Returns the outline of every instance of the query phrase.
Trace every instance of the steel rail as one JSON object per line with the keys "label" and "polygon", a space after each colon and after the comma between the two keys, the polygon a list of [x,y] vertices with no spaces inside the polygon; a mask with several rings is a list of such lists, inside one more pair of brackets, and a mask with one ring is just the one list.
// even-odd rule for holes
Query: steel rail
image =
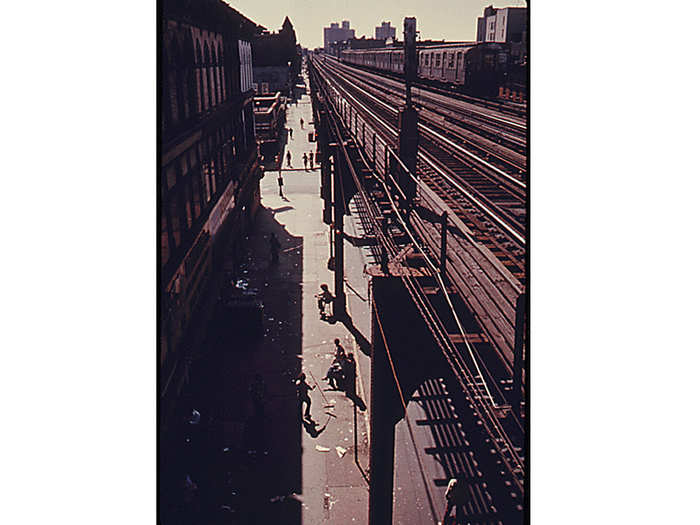
{"label": "steel rail", "polygon": [[[372,79],[372,76],[383,80],[385,85],[397,91],[401,91],[399,87],[390,84],[391,81],[401,84],[399,80],[378,73],[370,72],[360,68],[355,64],[350,65],[334,59],[335,66],[339,68],[345,68],[354,72],[357,76],[361,76]],[[505,117],[483,112],[476,109],[468,108],[463,109],[453,104],[453,106],[457,111],[473,113],[489,119],[496,120],[525,132],[527,131],[527,126],[518,122]],[[421,83],[413,86],[423,98],[437,100],[433,95],[431,98],[430,94],[441,96],[447,98],[455,94],[459,96],[462,94],[443,91],[436,91],[428,87]],[[463,103],[478,106],[478,104],[469,100],[457,99]],[[484,109],[500,112],[502,108],[495,109],[484,105]],[[420,91],[428,94],[430,95],[421,94]],[[375,79],[374,83],[378,83]]]}
{"label": "steel rail", "polygon": [[[451,134],[457,136],[465,142],[469,143],[472,147],[482,151],[487,155],[493,156],[497,158],[502,162],[512,167],[520,172],[526,171],[527,168],[505,157],[499,152],[489,150],[488,146],[482,145],[470,138],[463,136],[457,131],[450,131]],[[525,143],[511,135],[505,133],[500,130],[492,128],[490,124],[482,123],[477,126],[457,121],[457,126],[462,128],[467,127],[475,127],[482,133],[489,135],[494,135],[503,140],[517,143],[518,147],[525,148]],[[448,119],[455,121],[454,117],[430,107],[424,103],[416,101],[414,105],[424,108],[422,114],[427,122],[431,125],[436,127],[440,127],[439,119]],[[357,79],[363,82],[369,86],[374,90],[382,92],[382,88],[377,83],[363,79],[362,77],[355,75]],[[479,135],[479,133],[465,128],[463,131],[475,134],[487,140],[492,141],[492,139]],[[404,97],[400,94],[391,94],[390,96],[396,97],[401,101]],[[343,75],[345,73],[339,69],[334,71],[339,74]],[[489,162],[477,156],[474,157],[480,161]],[[515,185],[522,185],[520,180],[516,179]],[[436,106],[435,102],[430,102],[430,106]],[[501,173],[502,176],[509,177],[510,175]],[[444,140],[450,140],[445,135]],[[511,148],[506,148],[512,151],[517,152]],[[393,107],[389,106],[390,109],[394,111]],[[425,128],[427,129],[434,133],[430,128]],[[492,168],[496,170],[500,169],[496,167]],[[354,75],[353,71],[348,74]],[[458,149],[462,146],[456,146]]]}
{"label": "steel rail", "polygon": [[[501,219],[491,208],[483,203],[434,162],[423,152],[419,151],[417,156],[448,181],[479,208],[493,219],[523,246],[526,242],[524,237]],[[389,132],[389,133],[398,138],[399,133],[376,114],[368,107],[351,94],[345,91],[344,95],[348,98],[353,101]],[[398,113],[395,109],[380,100],[376,99],[378,102],[392,111]],[[421,183],[420,179],[409,172],[414,181]],[[334,89],[339,94],[338,89]]]}
{"label": "steel rail", "polygon": [[[460,331],[461,336],[481,379],[481,384],[487,392],[492,405],[495,409],[495,403],[473,354],[472,350],[448,293],[444,282],[428,254],[423,249],[421,245],[417,242],[392,199],[389,199],[389,203],[412,242],[413,246],[421,252],[426,262],[431,268]],[[480,419],[491,424],[495,432],[499,435],[497,439],[486,425],[485,428],[494,440],[494,445],[499,440],[505,444],[507,448],[497,450],[502,455],[506,449],[510,454],[511,460],[515,463],[516,469],[511,465],[507,458],[503,456],[505,466],[511,473],[519,490],[523,489],[522,482],[516,474],[517,470],[524,473],[521,461],[510,438],[500,425],[496,416],[488,406],[484,405],[482,409],[483,413]],[[444,325],[440,331],[440,336],[431,328],[437,340],[442,340],[444,346],[443,351],[449,362],[455,361],[454,365],[462,365],[453,369],[457,378],[468,377],[474,385],[479,384],[468,367],[463,364],[461,355],[453,346],[449,338],[444,335]],[[433,309],[427,306],[427,300],[422,292],[419,284],[413,282],[413,279],[401,276],[409,291],[413,288],[412,296],[417,307],[422,305],[424,319],[429,320],[424,316]],[[481,406],[482,394],[478,393],[473,396],[469,393],[469,388],[466,384],[462,384],[463,389],[475,406]],[[395,251],[392,240],[390,243],[380,228],[377,232],[379,237],[386,243],[387,248]],[[350,162],[352,175],[364,200],[366,196]],[[391,195],[391,191],[387,188],[385,182],[379,177],[375,178],[383,185],[387,195]],[[428,325],[435,324],[435,329],[443,325],[431,315],[433,322]],[[345,148],[341,141],[341,148],[348,161],[350,160]],[[333,123],[340,136],[336,122]],[[332,106],[336,114],[338,109]],[[454,349],[448,351],[448,347]]]}

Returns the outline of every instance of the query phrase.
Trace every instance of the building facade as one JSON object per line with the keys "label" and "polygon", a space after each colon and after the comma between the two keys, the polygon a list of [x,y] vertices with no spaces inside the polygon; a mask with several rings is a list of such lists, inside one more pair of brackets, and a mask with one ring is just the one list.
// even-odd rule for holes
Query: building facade
{"label": "building facade", "polygon": [[287,96],[301,70],[301,53],[297,43],[295,31],[290,20],[286,17],[279,32],[275,33],[263,32],[255,37],[253,41],[253,70],[255,89],[258,94],[280,92]]}
{"label": "building facade", "polygon": [[477,42],[486,42],[519,43],[524,41],[527,27],[527,8],[519,8],[511,7],[496,9],[490,6],[485,8],[483,17],[479,17],[477,23]]}
{"label": "building facade", "polygon": [[355,37],[355,30],[350,28],[350,21],[342,21],[342,27],[339,27],[339,23],[332,22],[329,27],[323,29],[324,35],[324,51],[329,52],[331,44],[348,40]]}
{"label": "building facade", "polygon": [[375,27],[375,39],[378,39],[386,41],[388,39],[396,39],[396,28],[391,26],[390,22],[382,22],[380,27]]}
{"label": "building facade", "polygon": [[251,42],[258,26],[220,0],[200,0],[195,10],[188,0],[164,0],[161,22],[161,77],[159,187],[160,352],[161,396],[169,389],[179,390],[178,382],[187,374],[188,339],[196,313],[204,302],[205,290],[220,257],[247,228],[258,206],[260,171],[254,132]]}

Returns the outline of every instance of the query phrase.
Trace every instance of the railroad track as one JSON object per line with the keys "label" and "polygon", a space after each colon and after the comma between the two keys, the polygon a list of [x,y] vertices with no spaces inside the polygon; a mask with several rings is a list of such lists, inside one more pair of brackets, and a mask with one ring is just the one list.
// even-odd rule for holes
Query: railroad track
{"label": "railroad track", "polygon": [[[469,106],[469,102],[456,100],[446,94],[441,94],[438,100],[431,92],[414,85],[414,104],[434,113],[466,129],[470,129],[499,143],[503,143],[515,151],[525,154],[526,146],[526,135],[527,129],[524,120],[516,119],[493,112],[485,112],[480,108],[473,108]],[[367,85],[384,93],[388,90],[390,94],[399,98],[403,104],[404,86],[396,80],[364,71],[355,67],[333,61],[329,67],[345,75],[350,76]]]}
{"label": "railroad track", "polygon": [[[474,435],[478,437],[480,454],[491,466],[488,471],[496,477],[497,494],[506,498],[496,505],[499,513],[514,505],[521,511],[520,501],[523,487],[522,427],[517,416],[504,409],[505,400],[501,387],[509,375],[497,360],[502,359],[501,351],[472,354],[467,335],[479,335],[478,341],[491,344],[474,331],[479,329],[474,322],[469,328],[458,319],[456,310],[452,309],[454,317],[436,318],[436,305],[444,301],[435,292],[437,274],[429,272],[402,277],[421,314],[426,320],[445,356],[469,407],[464,413],[473,420]],[[434,253],[434,225],[429,221],[421,221],[415,213],[410,214],[413,226],[408,226],[397,209],[393,193],[387,186],[390,178],[385,162],[381,171],[376,164],[383,158],[376,146],[390,148],[391,128],[361,103],[353,107],[355,115],[347,111],[345,101],[353,101],[352,95],[339,92],[340,87],[316,69],[313,74],[322,88],[322,102],[342,125],[334,139],[342,148],[362,161],[364,182],[351,169],[356,186],[366,188],[355,201],[357,214],[366,233],[377,235],[392,254],[400,254],[405,243],[424,254],[422,260],[429,264],[432,256],[423,250],[429,245],[433,246],[427,251]],[[501,315],[504,310],[511,312],[518,289],[502,265],[488,263],[490,255],[482,245],[472,243],[469,253],[457,255],[471,257],[468,270],[460,273],[467,281],[476,283],[475,287],[458,286],[460,296],[466,290],[471,296],[464,299],[481,311],[486,307],[492,312],[481,316],[480,326],[485,319],[488,333],[497,331],[512,322],[512,315]],[[373,129],[371,144],[373,148],[368,148],[363,125],[358,135],[357,112],[371,124],[379,123],[382,134]],[[386,212],[392,216],[392,225],[400,226],[396,235],[381,235],[386,223],[379,222],[374,226],[370,217],[388,218]],[[493,509],[478,504],[469,511],[476,520],[494,518]],[[455,265],[454,251],[462,252],[459,244],[449,244],[451,250],[449,266]],[[512,341],[512,336],[496,336],[501,342]],[[475,500],[486,504],[485,492]],[[352,137],[352,143],[347,151],[345,139]],[[416,220],[423,225],[418,230],[414,230]],[[445,292],[445,299],[455,291]],[[371,157],[374,168],[369,170]]]}
{"label": "railroad track", "polygon": [[[491,109],[517,117],[526,118],[527,114],[527,104],[518,104],[508,101],[496,101],[472,96],[462,93],[456,89],[447,89],[438,87],[429,83],[424,80],[419,78],[416,82],[420,89],[440,95],[460,100],[460,101],[482,107],[487,109]],[[375,75],[382,78],[399,82],[404,81],[399,74],[376,70],[365,66],[344,64],[335,57],[329,55],[325,55],[326,61],[331,61],[344,66],[349,67]]]}
{"label": "railroad track", "polygon": [[[428,134],[423,132],[422,150],[419,156],[419,172],[422,180],[447,202],[451,204],[456,213],[475,233],[477,238],[491,250],[498,259],[523,283],[525,279],[524,257],[525,231],[525,192],[523,183],[508,174],[489,174],[488,163],[481,162],[480,170],[465,160],[466,153],[461,154]],[[338,93],[342,90],[358,103],[354,107],[367,121],[382,122],[380,133],[390,144],[396,140],[397,113],[390,105],[376,99],[368,98],[360,88],[336,77],[332,81]],[[360,103],[359,98],[364,96],[365,103]]]}

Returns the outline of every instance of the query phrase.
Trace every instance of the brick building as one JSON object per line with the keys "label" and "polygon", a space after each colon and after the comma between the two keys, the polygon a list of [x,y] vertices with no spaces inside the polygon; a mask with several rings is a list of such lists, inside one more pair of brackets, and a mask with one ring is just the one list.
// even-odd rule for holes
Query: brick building
{"label": "brick building", "polygon": [[491,6],[484,8],[484,16],[477,19],[477,42],[485,42],[520,43],[524,41],[527,27],[527,8],[521,8],[509,7],[496,9]]}
{"label": "brick building", "polygon": [[[280,92],[287,95],[294,84],[294,81],[301,71],[301,50],[297,43],[295,31],[289,18],[285,17],[282,27],[279,32],[275,33],[264,32],[256,36],[252,43],[253,69],[254,81],[258,94]],[[262,89],[264,83],[267,89]]]}
{"label": "brick building", "polygon": [[381,40],[396,39],[396,28],[391,26],[391,22],[382,22],[381,26],[375,27],[375,39]]}
{"label": "brick building", "polygon": [[324,51],[329,52],[333,43],[345,41],[355,37],[355,30],[350,28],[350,21],[342,21],[342,27],[339,27],[338,23],[334,22],[329,25],[331,27],[323,28],[324,40]]}
{"label": "brick building", "polygon": [[161,396],[178,392],[187,373],[187,357],[192,345],[189,337],[198,312],[207,298],[206,289],[221,257],[245,231],[258,207],[260,171],[254,130],[251,43],[258,26],[220,0],[164,0],[162,4],[160,52],[160,101],[159,215],[160,357]]}

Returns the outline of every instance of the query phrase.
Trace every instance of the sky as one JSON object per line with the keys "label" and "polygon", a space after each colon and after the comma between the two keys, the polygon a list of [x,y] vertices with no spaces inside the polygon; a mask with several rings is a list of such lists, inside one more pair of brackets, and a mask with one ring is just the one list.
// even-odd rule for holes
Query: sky
{"label": "sky", "polygon": [[323,45],[323,28],[329,26],[331,22],[349,21],[357,37],[365,36],[374,38],[374,27],[380,26],[382,21],[390,21],[392,26],[397,28],[397,39],[403,31],[403,17],[415,15],[420,39],[451,40],[475,40],[477,18],[483,14],[483,9],[489,5],[496,7],[524,7],[528,4],[523,0],[502,1],[476,0],[262,0],[224,0],[248,18],[272,31],[279,30],[285,17],[289,17],[295,29],[298,42],[304,47],[312,49]]}

